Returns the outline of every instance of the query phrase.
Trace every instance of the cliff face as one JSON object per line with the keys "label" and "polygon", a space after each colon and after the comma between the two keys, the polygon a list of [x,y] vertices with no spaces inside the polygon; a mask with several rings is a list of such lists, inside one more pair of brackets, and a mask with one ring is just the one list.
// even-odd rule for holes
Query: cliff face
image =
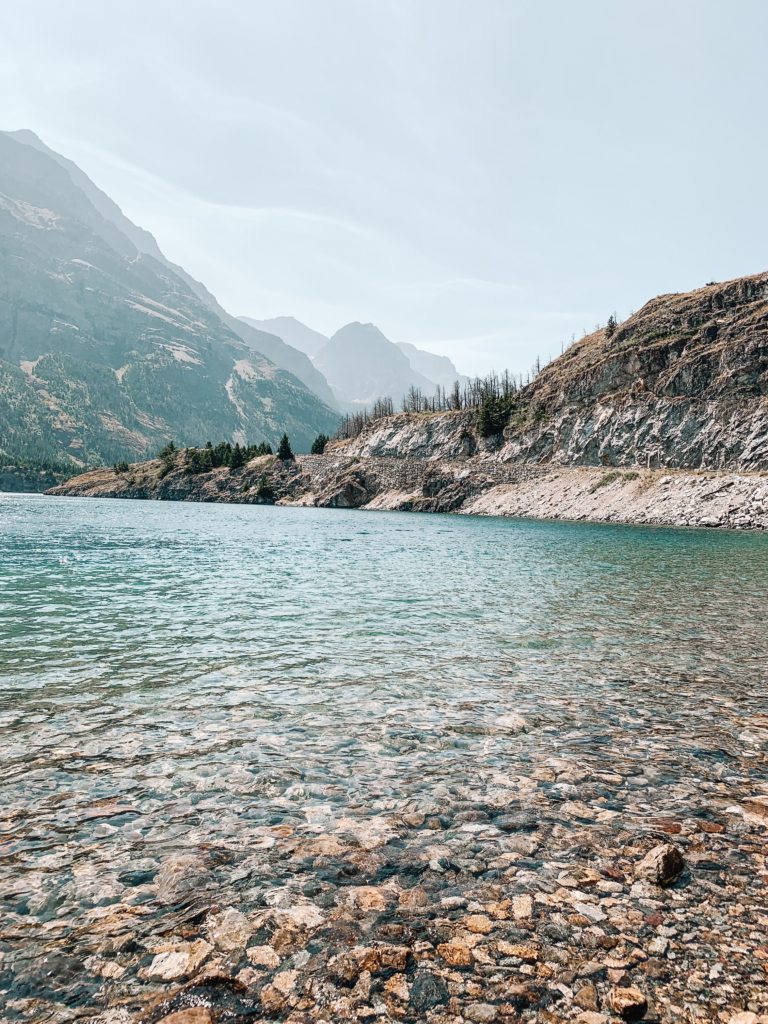
{"label": "cliff face", "polygon": [[768,273],[677,295],[664,295],[651,301],[608,336],[604,329],[582,340],[542,371],[525,396],[539,411],[540,420],[534,429],[505,432],[504,459],[528,459],[574,465],[654,465],[693,468],[765,468],[768,464]]}
{"label": "cliff face", "polygon": [[682,294],[657,297],[609,334],[603,329],[581,340],[539,374],[535,381],[520,393],[502,436],[480,438],[472,413],[401,416],[371,424],[358,438],[346,443],[343,450],[359,456],[411,455],[438,460],[472,455],[509,462],[549,463],[558,465],[752,469],[768,468],[768,273]]}
{"label": "cliff face", "polygon": [[300,456],[295,462],[282,462],[274,457],[256,458],[238,471],[222,467],[201,474],[190,473],[185,452],[178,452],[171,467],[159,460],[135,464],[122,472],[107,468],[84,474],[50,490],[48,494],[87,497],[112,497],[247,504],[282,504],[335,508],[518,516],[622,523],[768,529],[768,474],[647,470],[607,470],[599,468],[563,468],[525,463],[505,463],[484,459],[430,460],[418,457],[354,456],[338,453],[320,456]]}

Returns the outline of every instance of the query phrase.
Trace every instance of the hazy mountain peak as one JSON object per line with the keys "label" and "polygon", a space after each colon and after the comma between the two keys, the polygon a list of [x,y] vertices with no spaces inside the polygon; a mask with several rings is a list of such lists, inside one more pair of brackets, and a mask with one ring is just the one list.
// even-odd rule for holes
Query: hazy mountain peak
{"label": "hazy mountain peak", "polygon": [[273,334],[280,338],[287,344],[303,352],[312,359],[326,345],[329,339],[324,335],[314,330],[292,316],[280,316],[262,320],[255,319],[247,316],[242,316],[238,318],[250,327]]}
{"label": "hazy mountain peak", "polygon": [[368,406],[379,397],[390,396],[397,405],[412,386],[428,394],[434,393],[434,383],[413,369],[406,355],[372,323],[352,322],[338,329],[316,357],[315,363],[323,371],[341,406]]}

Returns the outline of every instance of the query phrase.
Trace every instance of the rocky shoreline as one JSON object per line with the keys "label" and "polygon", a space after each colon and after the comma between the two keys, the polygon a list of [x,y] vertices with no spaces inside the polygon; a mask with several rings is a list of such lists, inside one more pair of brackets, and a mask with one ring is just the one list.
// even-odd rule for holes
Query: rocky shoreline
{"label": "rocky shoreline", "polygon": [[323,456],[300,456],[293,462],[281,462],[273,457],[257,458],[236,472],[222,467],[203,474],[189,474],[181,452],[170,469],[159,460],[135,464],[122,473],[106,468],[81,475],[46,492],[51,495],[290,505],[399,511],[436,512],[630,524],[768,530],[768,473],[628,468],[566,467],[505,463],[488,458],[446,459],[403,458],[348,455],[341,449]]}
{"label": "rocky shoreline", "polygon": [[[79,872],[80,884],[89,886],[90,902],[74,930],[54,917],[43,930],[46,952],[19,973],[2,1021],[88,1021],[92,1024],[218,1024],[273,1020],[296,1024],[390,1021],[466,1024],[657,1022],[768,1023],[768,918],[765,907],[768,796],[763,769],[768,740],[768,717],[723,709],[717,727],[702,739],[698,712],[682,725],[679,749],[702,765],[698,778],[683,779],[660,734],[632,738],[630,724],[614,754],[572,758],[569,737],[552,736],[515,712],[498,717],[487,738],[511,751],[508,770],[452,782],[416,799],[389,801],[390,809],[348,805],[340,816],[324,814],[320,804],[304,825],[285,821],[249,829],[248,849],[203,841],[122,877],[123,895],[101,889],[108,880]],[[90,808],[102,831],[121,826],[135,810],[113,799]],[[0,937],[5,948],[30,939],[22,919],[8,919]],[[231,879],[240,879],[240,898],[233,898]]]}

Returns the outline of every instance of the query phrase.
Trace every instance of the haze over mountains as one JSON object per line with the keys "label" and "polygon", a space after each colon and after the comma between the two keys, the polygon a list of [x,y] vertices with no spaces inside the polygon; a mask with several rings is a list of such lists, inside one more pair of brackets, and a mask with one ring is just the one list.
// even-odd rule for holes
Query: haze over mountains
{"label": "haze over mountains", "polygon": [[134,245],[139,252],[157,259],[182,279],[199,299],[254,350],[266,356],[282,368],[292,373],[325,402],[333,407],[333,396],[322,376],[302,354],[273,334],[257,330],[225,311],[206,287],[183,269],[166,258],[151,233],[137,226],[126,217],[114,201],[95,185],[76,164],[52,150],[30,130],[6,133],[9,137],[30,146],[49,157],[65,169],[74,183],[83,191],[98,212],[109,222],[115,225]]}
{"label": "haze over mountains", "polygon": [[[137,225],[71,161],[47,147],[33,132],[0,132],[0,459],[33,461],[65,459],[86,463],[136,458],[150,453],[170,439],[183,444],[225,438],[240,442],[275,441],[285,429],[299,451],[307,449],[318,432],[333,433],[341,410],[361,407],[387,394],[397,403],[412,386],[429,393],[455,370],[450,362],[389,341],[373,325],[349,324],[330,339],[287,316],[260,322],[230,315],[200,281],[166,258],[152,234]],[[435,369],[429,376],[417,365]]]}
{"label": "haze over mountains", "polygon": [[77,167],[47,149],[36,137],[26,133],[0,134],[0,441],[3,457],[32,460],[70,458],[84,463],[136,457],[156,449],[171,438],[180,443],[223,438],[243,441],[274,440],[286,429],[300,448],[307,448],[318,431],[333,431],[339,414],[297,377],[263,355],[266,348],[282,352],[283,342],[237,322],[239,330],[203,286],[164,258],[152,236],[131,224],[118,209]]}
{"label": "haze over mountains", "polygon": [[432,396],[438,387],[450,388],[456,380],[466,381],[448,357],[430,353],[408,343],[392,343],[374,324],[349,323],[329,338],[310,328],[294,318],[286,316],[261,321],[246,317],[240,317],[246,324],[276,334],[286,342],[310,356],[330,385],[338,408],[346,411],[370,406],[376,399],[386,396],[393,398],[396,407],[411,388],[419,388],[425,395]]}
{"label": "haze over mountains", "polygon": [[292,316],[281,316],[265,320],[258,320],[245,316],[239,318],[245,323],[253,327],[276,335],[288,344],[303,352],[313,359],[328,342],[328,337],[308,327]]}

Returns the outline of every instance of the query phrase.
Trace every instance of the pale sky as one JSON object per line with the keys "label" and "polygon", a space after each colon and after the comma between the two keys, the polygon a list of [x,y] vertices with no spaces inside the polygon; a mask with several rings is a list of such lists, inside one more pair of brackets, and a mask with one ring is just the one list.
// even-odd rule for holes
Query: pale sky
{"label": "pale sky", "polygon": [[261,318],[290,314],[327,334],[350,320],[373,321],[390,337],[450,355],[464,373],[525,369],[616,311],[621,318],[655,295],[768,269],[768,4],[762,0],[332,0],[3,0],[0,19],[0,129],[29,128],[81,166],[137,223],[153,232],[167,256],[201,279],[231,312]]}

